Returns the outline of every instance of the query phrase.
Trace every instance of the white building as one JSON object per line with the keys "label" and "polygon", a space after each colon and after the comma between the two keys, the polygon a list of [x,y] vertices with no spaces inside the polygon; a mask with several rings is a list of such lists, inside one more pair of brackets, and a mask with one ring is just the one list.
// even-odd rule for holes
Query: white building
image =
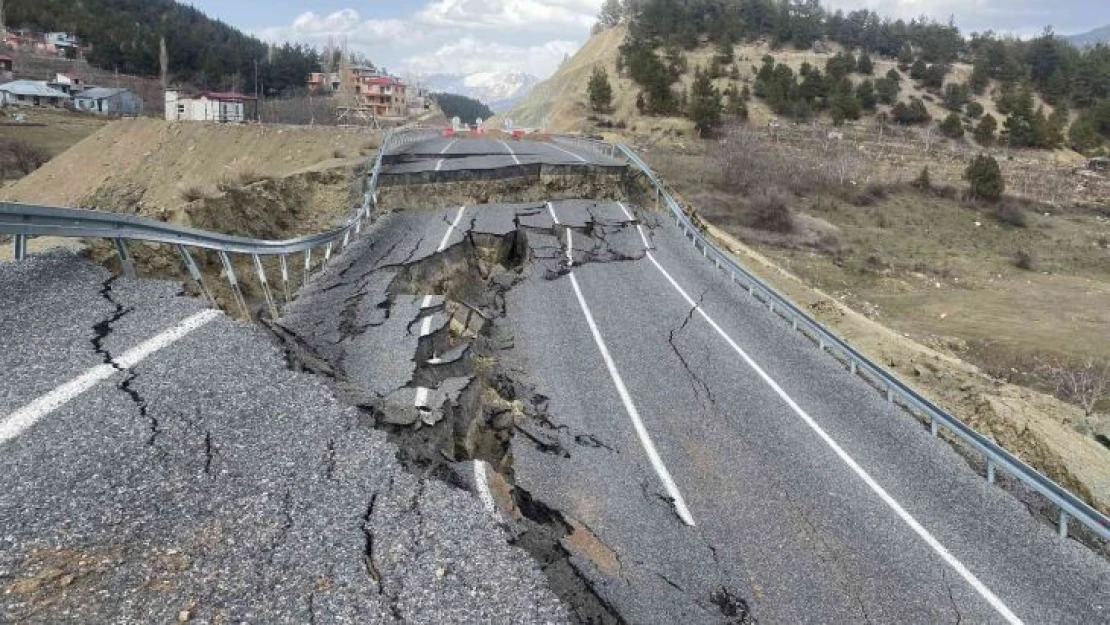
{"label": "white building", "polygon": [[204,92],[194,97],[183,97],[178,90],[167,90],[165,94],[165,119],[169,121],[206,121],[222,123],[240,123],[257,119],[257,101],[255,97],[233,92]]}

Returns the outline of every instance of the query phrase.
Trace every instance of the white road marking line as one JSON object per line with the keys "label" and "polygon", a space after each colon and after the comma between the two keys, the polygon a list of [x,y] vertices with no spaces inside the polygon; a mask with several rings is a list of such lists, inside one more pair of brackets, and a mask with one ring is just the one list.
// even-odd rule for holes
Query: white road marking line
{"label": "white road marking line", "polygon": [[671,475],[659,455],[649,435],[633,402],[629,392],[601,335],[574,273],[569,274],[570,280],[595,342],[599,350],[642,445],[652,465],[672,500],[677,514],[683,522],[690,526],[696,525],[688,508]]}
{"label": "white road marking line", "polygon": [[588,163],[587,159],[566,149],[560,147],[552,143],[548,143],[548,145],[553,148],[563,152],[575,158],[584,163]]}
{"label": "white road marking line", "polygon": [[556,226],[561,224],[554,210],[552,202],[547,202],[546,206],[553,221]]}
{"label": "white road marking line", "polygon": [[504,140],[498,141],[503,145],[512,157],[515,164],[520,165],[521,163],[519,159],[512,149]]}
{"label": "white road marking line", "polygon": [[[637,222],[636,227],[638,232],[647,250],[651,250],[652,246],[647,239],[643,226]],[[617,204],[628,218],[630,222],[635,222],[636,218],[622,202],[618,201]]]}
{"label": "white road marking line", "polygon": [[566,253],[567,257],[568,267],[574,267],[573,248],[573,231],[569,227],[566,228],[567,240],[567,248]]}
{"label": "white road marking line", "polygon": [[482,460],[474,460],[474,474],[475,482],[479,497],[487,510],[497,516],[498,516],[493,497],[488,484],[487,477],[486,463]]}
{"label": "white road marking line", "polygon": [[[446,154],[450,149],[459,139],[453,139],[439,152],[440,156]],[[436,172],[441,171],[446,159],[440,158],[437,162],[435,169]]]}
{"label": "white road marking line", "polygon": [[420,306],[421,310],[426,309],[431,307],[435,296],[431,294],[427,294],[429,295],[425,295],[421,302]]}
{"label": "white road marking line", "polygon": [[424,387],[418,387],[416,390],[414,405],[418,408],[428,408],[428,403],[429,389]]}
{"label": "white road marking line", "polygon": [[845,452],[833,438],[823,430],[809,414],[804,410],[724,331],[657,261],[649,250],[646,256],[674,288],[729,345],[745,362],[834,452],[873,492],[954,570],[961,576],[1009,623],[1018,624],[1023,623],[1005,604],[956,558],[927,530],[872,478],[870,474]]}
{"label": "white road marking line", "polygon": [[458,211],[453,223],[451,224],[437,248],[436,253],[441,252],[446,248],[452,232],[457,229],[458,225],[462,218],[466,208],[466,206],[461,206]]}
{"label": "white road marking line", "polygon": [[[424,317],[421,324],[419,337],[423,337],[428,336],[431,332],[431,326],[433,318],[433,315],[429,314]],[[421,302],[421,310],[423,310],[431,307],[433,298],[433,295],[426,295]]]}
{"label": "white road marking line", "polygon": [[119,368],[106,363],[92,368],[76,378],[56,388],[0,420],[0,445],[19,436],[48,414],[56,410],[91,388],[98,383],[109,378],[123,369],[130,369],[154,353],[165,348],[221,315],[219,310],[206,310],[185,319],[177,325],[129,350],[114,361]]}

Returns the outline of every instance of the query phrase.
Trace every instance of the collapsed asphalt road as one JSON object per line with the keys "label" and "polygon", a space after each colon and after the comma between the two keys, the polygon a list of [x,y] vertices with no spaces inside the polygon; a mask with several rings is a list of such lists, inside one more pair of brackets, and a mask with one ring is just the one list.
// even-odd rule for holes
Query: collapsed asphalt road
{"label": "collapsed asphalt road", "polygon": [[397,461],[397,449],[356,410],[337,403],[321,378],[291,371],[283,354],[264,330],[232,321],[179,293],[180,285],[115,278],[102,268],[65,252],[0,265],[0,482],[0,622],[351,622],[406,623],[564,621],[565,611],[527,555],[507,545],[478,499],[435,478],[405,470]]}
{"label": "collapsed asphalt road", "polygon": [[397,212],[382,216],[369,235],[341,257],[287,311],[279,326],[296,363],[331,375],[342,396],[396,441],[408,466],[473,488],[488,504],[490,523],[505,522],[510,541],[535,556],[579,621],[654,623],[693,622],[1099,622],[1107,620],[1110,568],[1103,559],[1033,518],[1016,498],[985,483],[945,442],[923,435],[916,423],[741,293],[687,245],[675,228],[621,203],[578,200]]}

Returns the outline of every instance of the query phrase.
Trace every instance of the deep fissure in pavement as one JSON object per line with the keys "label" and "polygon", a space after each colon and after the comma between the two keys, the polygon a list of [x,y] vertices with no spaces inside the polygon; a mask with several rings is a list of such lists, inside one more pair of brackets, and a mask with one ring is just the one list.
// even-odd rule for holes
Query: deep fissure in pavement
{"label": "deep fissure in pavement", "polygon": [[[624,623],[624,618],[599,589],[596,574],[623,579],[619,570],[605,572],[588,556],[572,550],[571,545],[586,537],[619,562],[619,557],[582,523],[544,503],[514,482],[513,442],[562,459],[572,458],[576,447],[621,452],[590,432],[572,431],[549,414],[549,400],[530,384],[526,373],[511,368],[506,359],[515,345],[506,307],[506,294],[529,277],[557,281],[571,270],[566,257],[567,225],[538,225],[548,208],[541,206],[514,208],[511,226],[486,232],[476,225],[481,207],[473,207],[457,226],[462,236],[442,250],[420,256],[426,240],[410,227],[403,231],[411,242],[366,240],[337,260],[330,277],[324,276],[302,311],[270,324],[293,368],[320,372],[328,377],[341,398],[360,409],[365,424],[386,431],[398,448],[398,458],[410,472],[468,490],[474,482],[459,470],[471,461],[488,462],[504,484],[496,498],[513,521],[506,525],[510,543],[528,552],[543,570],[551,586],[582,623]],[[584,208],[588,218],[573,225],[574,266],[643,259],[643,244],[632,225],[624,219],[607,219],[595,205]],[[371,391],[378,379],[362,370],[357,351],[371,349],[376,336],[393,331],[416,346],[407,380]],[[383,594],[394,596],[395,589],[385,589],[391,575],[375,557],[370,505],[363,523],[367,572]],[[314,295],[330,302],[339,317],[324,329],[311,314]],[[741,622],[727,612],[746,615],[746,603],[730,598],[720,610],[725,622]],[[659,500],[673,514],[675,504],[648,486],[644,496]],[[710,597],[690,595],[692,603],[717,605]],[[454,211],[444,216],[442,227],[451,232]]]}

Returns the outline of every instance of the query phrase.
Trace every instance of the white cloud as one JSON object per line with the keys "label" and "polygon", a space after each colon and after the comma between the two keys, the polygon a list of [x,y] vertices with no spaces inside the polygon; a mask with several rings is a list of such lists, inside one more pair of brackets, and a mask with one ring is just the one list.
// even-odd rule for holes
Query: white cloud
{"label": "white cloud", "polygon": [[556,40],[533,46],[517,46],[476,39],[472,37],[465,37],[443,45],[436,50],[411,56],[402,61],[402,67],[408,71],[423,73],[525,72],[542,77],[552,74],[567,54],[573,54],[580,45],[577,41]]}
{"label": "white cloud", "polygon": [[587,29],[594,23],[601,1],[588,0],[434,0],[416,15],[417,19],[425,23],[443,26],[484,29],[511,28],[537,32],[548,32],[576,28]]}
{"label": "white cloud", "polygon": [[344,9],[327,15],[319,15],[311,11],[299,14],[289,26],[280,26],[261,29],[256,34],[264,40],[279,42],[290,41],[322,46],[331,41],[338,45],[344,41],[353,48],[366,50],[374,47],[404,43],[413,44],[420,40],[420,31],[410,23],[401,20],[391,19],[382,20],[374,19],[363,20],[360,14],[354,9]]}

